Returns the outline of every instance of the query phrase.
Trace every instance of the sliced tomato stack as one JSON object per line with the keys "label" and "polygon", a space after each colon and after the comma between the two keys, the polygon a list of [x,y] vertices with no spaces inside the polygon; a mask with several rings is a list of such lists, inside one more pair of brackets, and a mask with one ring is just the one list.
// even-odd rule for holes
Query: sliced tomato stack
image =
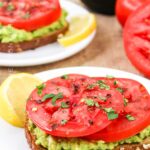
{"label": "sliced tomato stack", "polygon": [[61,13],[61,8],[58,0],[10,0],[1,0],[0,3],[0,23],[3,25],[7,25],[11,24],[14,27],[18,29],[23,29],[28,31],[32,31],[37,29],[48,25],[56,21],[60,17]]}
{"label": "sliced tomato stack", "polygon": [[123,95],[124,99],[124,110],[118,119],[117,119],[107,127],[99,132],[89,136],[87,139],[97,140],[99,139],[103,140],[107,142],[114,142],[125,139],[134,135],[138,133],[145,128],[150,124],[150,99],[149,94],[145,88],[139,83],[136,81],[128,79],[120,79],[96,78],[97,80],[101,80],[108,84],[113,89],[118,91]]}
{"label": "sliced tomato stack", "polygon": [[135,81],[128,79],[104,78],[91,78],[87,76],[81,75],[72,75],[65,75],[48,81],[38,86],[32,93],[27,103],[27,112],[28,116],[33,122],[37,126],[48,134],[55,136],[62,137],[78,137],[90,140],[103,140],[107,142],[112,142],[121,140],[129,137],[134,135],[138,133],[145,128],[150,124],[150,98],[148,93],[144,87],[139,83]]}

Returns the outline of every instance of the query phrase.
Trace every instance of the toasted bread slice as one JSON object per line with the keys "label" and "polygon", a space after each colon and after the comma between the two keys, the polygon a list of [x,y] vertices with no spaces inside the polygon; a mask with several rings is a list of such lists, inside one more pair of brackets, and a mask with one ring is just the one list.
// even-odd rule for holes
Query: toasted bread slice
{"label": "toasted bread slice", "polygon": [[[142,143],[136,144],[127,144],[121,145],[115,148],[114,150],[150,150],[150,146],[149,148],[150,142],[150,137],[148,138],[145,139],[145,141],[144,139]],[[25,132],[28,143],[29,144],[31,149],[34,150],[47,150],[47,149],[39,145],[35,145],[37,144],[35,143],[36,137],[32,134],[31,133],[28,129],[27,124],[27,123],[26,121],[25,128]]]}
{"label": "toasted bread slice", "polygon": [[48,150],[43,147],[39,145],[36,145],[35,141],[36,139],[36,137],[32,134],[31,133],[28,129],[27,124],[26,122],[25,128],[25,132],[27,140],[29,145],[32,150]]}
{"label": "toasted bread slice", "polygon": [[34,39],[30,41],[26,41],[17,43],[0,43],[0,52],[11,53],[15,53],[24,51],[29,50],[34,50],[36,48],[49,44],[56,41],[58,37],[58,35],[63,34],[68,30],[69,25],[67,22],[66,26],[65,26],[62,28],[54,32],[53,32],[50,34],[49,35],[37,38]]}

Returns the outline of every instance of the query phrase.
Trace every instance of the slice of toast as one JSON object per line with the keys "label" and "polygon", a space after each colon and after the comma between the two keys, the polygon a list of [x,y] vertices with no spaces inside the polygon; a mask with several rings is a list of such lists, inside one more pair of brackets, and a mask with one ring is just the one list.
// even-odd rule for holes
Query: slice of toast
{"label": "slice of toast", "polygon": [[[148,138],[145,139],[145,141],[144,139],[142,143],[136,144],[124,144],[119,146],[114,149],[115,150],[150,150],[150,146],[149,148],[150,142],[150,137]],[[25,128],[25,132],[28,143],[29,144],[31,149],[34,150],[47,150],[47,149],[39,145],[35,145],[37,144],[35,143],[36,137],[32,134],[31,133],[28,129],[27,124],[27,123],[26,121]]]}
{"label": "slice of toast", "polygon": [[67,22],[66,26],[65,26],[62,28],[46,36],[36,38],[30,41],[26,41],[17,43],[0,43],[0,52],[11,53],[15,53],[24,51],[29,50],[34,50],[36,48],[52,43],[56,41],[58,37],[58,35],[63,34],[68,30],[69,25]]}

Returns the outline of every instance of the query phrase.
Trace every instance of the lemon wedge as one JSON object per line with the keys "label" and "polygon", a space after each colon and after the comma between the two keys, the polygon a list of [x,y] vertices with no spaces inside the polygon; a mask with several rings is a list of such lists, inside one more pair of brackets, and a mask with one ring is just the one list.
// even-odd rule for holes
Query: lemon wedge
{"label": "lemon wedge", "polygon": [[94,15],[90,13],[88,14],[79,16],[75,16],[71,18],[71,20],[69,24],[69,29],[64,36],[60,37],[59,39],[58,37],[58,42],[61,43],[59,44],[65,47],[75,44],[81,41],[90,35],[96,28],[96,19]]}
{"label": "lemon wedge", "polygon": [[10,76],[4,81],[0,87],[0,117],[1,117],[6,121],[11,124],[18,127],[22,127],[24,126],[25,118],[25,110],[26,102],[30,94],[35,87],[41,83],[41,81],[33,75],[25,73],[18,73],[20,74],[15,74]]}

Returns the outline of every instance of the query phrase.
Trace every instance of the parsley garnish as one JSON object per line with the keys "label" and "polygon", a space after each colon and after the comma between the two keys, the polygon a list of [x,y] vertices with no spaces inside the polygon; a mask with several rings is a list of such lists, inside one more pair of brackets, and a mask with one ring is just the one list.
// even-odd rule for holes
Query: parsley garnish
{"label": "parsley garnish", "polygon": [[107,97],[99,96],[100,100],[105,101],[107,100]]}
{"label": "parsley garnish", "polygon": [[99,108],[100,106],[98,102],[95,102],[95,106]]}
{"label": "parsley garnish", "polygon": [[102,81],[103,80],[101,80],[97,81],[97,82],[101,90],[102,89],[109,90],[110,88],[110,86],[109,86]]}
{"label": "parsley garnish", "polygon": [[0,8],[3,7],[4,3],[2,2],[0,2]]}
{"label": "parsley garnish", "polygon": [[113,79],[115,77],[111,75],[106,75],[106,78]]}
{"label": "parsley garnish", "polygon": [[45,88],[45,84],[41,83],[43,84],[41,84],[35,88],[39,89],[38,90],[37,92],[39,96],[40,95],[41,95],[44,88]]}
{"label": "parsley garnish", "polygon": [[88,85],[87,89],[92,89],[97,85],[93,84],[89,84],[91,85]]}
{"label": "parsley garnish", "polygon": [[65,75],[61,76],[61,78],[66,80],[70,77],[68,75]]}
{"label": "parsley garnish", "polygon": [[48,99],[51,98],[52,98],[51,102],[54,106],[55,104],[55,102],[59,99],[63,98],[63,94],[61,93],[57,93],[59,94],[47,94],[42,98],[42,102],[43,102]]}
{"label": "parsley garnish", "polygon": [[61,125],[65,125],[68,121],[64,119],[62,120],[61,121]]}
{"label": "parsley garnish", "polygon": [[69,106],[66,102],[62,102],[61,104],[61,108],[69,108]]}
{"label": "parsley garnish", "polygon": [[25,19],[31,18],[30,17],[30,13],[28,12],[22,17]]}
{"label": "parsley garnish", "polygon": [[95,100],[84,98],[86,99],[83,99],[87,105],[92,107],[93,106],[99,107],[99,103],[94,101]]}
{"label": "parsley garnish", "polygon": [[125,98],[123,99],[124,101],[124,106],[127,106],[128,101],[129,100]]}
{"label": "parsley garnish", "polygon": [[95,104],[94,100],[90,99],[85,99],[85,103],[89,106],[95,106]]}
{"label": "parsley garnish", "polygon": [[12,4],[8,4],[7,9],[9,11],[11,11],[15,9],[14,5]]}
{"label": "parsley garnish", "polygon": [[109,120],[113,120],[118,118],[118,114],[115,112],[116,111],[111,108],[104,108],[104,110],[107,114],[107,116]]}
{"label": "parsley garnish", "polygon": [[121,93],[125,92],[124,91],[122,88],[119,87],[115,89]]}
{"label": "parsley garnish", "polygon": [[127,114],[126,117],[129,121],[134,121],[136,119],[134,117],[129,114]]}
{"label": "parsley garnish", "polygon": [[117,85],[117,81],[115,80],[113,84],[116,85]]}
{"label": "parsley garnish", "polygon": [[43,102],[48,99],[51,98],[55,97],[57,95],[53,94],[47,94],[42,98],[42,102]]}

